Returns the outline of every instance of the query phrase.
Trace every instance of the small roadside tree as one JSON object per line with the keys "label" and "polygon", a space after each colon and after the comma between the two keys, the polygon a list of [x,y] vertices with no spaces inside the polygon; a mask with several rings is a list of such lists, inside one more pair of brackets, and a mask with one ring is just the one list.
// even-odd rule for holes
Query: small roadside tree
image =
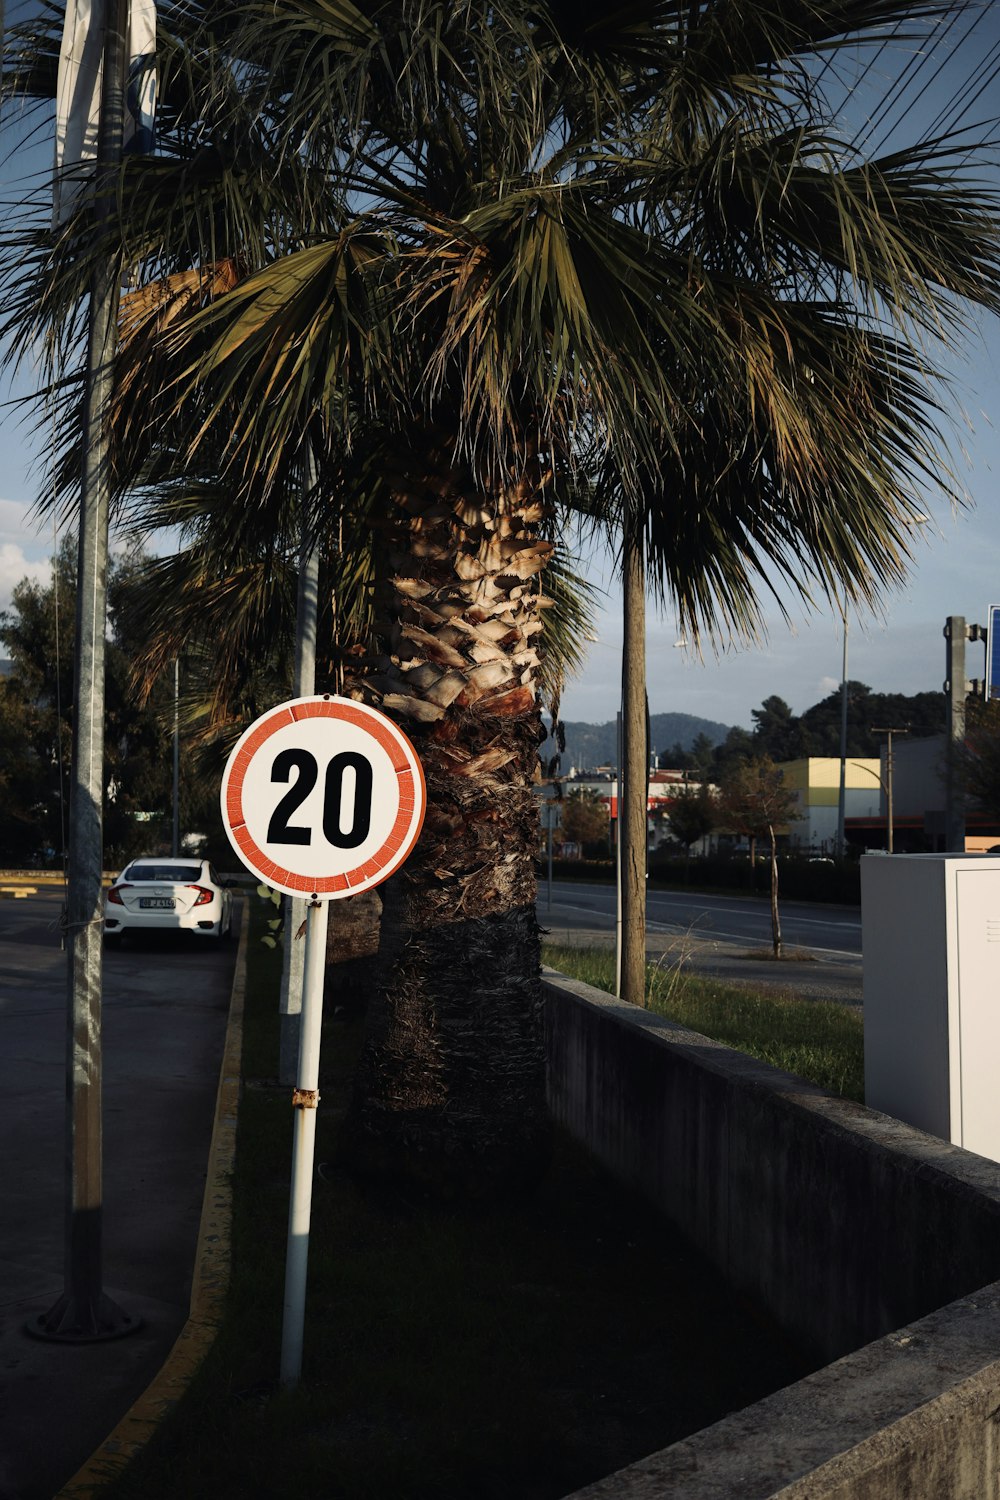
{"label": "small roadside tree", "polygon": [[596,791],[582,788],[572,792],[562,801],[562,817],[561,828],[564,839],[582,845],[595,843],[609,838],[609,809]]}
{"label": "small roadside tree", "polygon": [[782,944],[778,898],[777,835],[778,827],[800,817],[795,793],[784,785],[783,771],[767,756],[752,759],[732,768],[720,790],[719,820],[751,839],[768,838],[770,853],[770,896],[773,954],[776,959],[781,958]]}
{"label": "small roadside tree", "polygon": [[691,846],[712,831],[717,826],[719,814],[715,794],[708,785],[703,784],[699,786],[684,786],[670,805],[668,819],[671,835],[685,847],[685,882],[688,877]]}

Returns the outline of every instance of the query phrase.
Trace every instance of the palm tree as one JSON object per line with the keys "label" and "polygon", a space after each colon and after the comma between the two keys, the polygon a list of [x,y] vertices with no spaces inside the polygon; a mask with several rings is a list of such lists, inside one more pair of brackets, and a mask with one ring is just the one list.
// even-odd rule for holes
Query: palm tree
{"label": "palm tree", "polygon": [[[367,1158],[446,1182],[515,1180],[537,1168],[545,1129],[537,932],[531,864],[544,582],[564,504],[586,491],[615,530],[642,539],[653,585],[676,603],[684,628],[758,629],[760,584],[872,604],[905,576],[910,521],[927,482],[948,486],[930,346],[961,334],[963,305],[998,306],[996,206],[962,168],[965,143],[920,142],[881,161],[865,161],[835,134],[822,92],[823,60],[850,41],[872,44],[952,12],[945,0],[662,1],[597,12],[537,3],[457,8],[392,0],[374,10],[277,0],[234,8],[204,4],[205,37],[187,39],[194,59],[235,58],[234,69],[195,64],[203,109],[224,139],[226,122],[251,117],[286,193],[297,181],[318,213],[275,214],[244,259],[236,242],[247,217],[240,179],[226,178],[232,213],[211,240],[195,193],[146,199],[123,234],[146,282],[163,282],[165,231],[206,274],[186,303],[146,320],[131,344],[132,368],[149,395],[142,423],[124,424],[124,452],[138,452],[152,431],[185,432],[188,457],[214,441],[228,479],[269,504],[308,438],[324,475],[348,453],[367,464],[378,661],[352,689],[400,719],[425,764],[430,809],[420,846],[387,895],[381,1010],[369,1041],[354,1139]],[[229,291],[216,284],[217,239],[237,272]]]}

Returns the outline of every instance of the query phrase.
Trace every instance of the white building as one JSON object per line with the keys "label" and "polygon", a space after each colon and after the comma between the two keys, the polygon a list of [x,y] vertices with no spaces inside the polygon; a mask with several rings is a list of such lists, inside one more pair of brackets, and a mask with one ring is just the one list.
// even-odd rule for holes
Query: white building
{"label": "white building", "polygon": [[[818,853],[832,853],[837,846],[841,763],[839,757],[808,757],[780,764],[785,786],[796,793],[799,820],[788,823],[786,830],[790,847]],[[877,819],[882,815],[882,770],[878,758],[847,760],[845,779],[845,823],[852,818]]]}

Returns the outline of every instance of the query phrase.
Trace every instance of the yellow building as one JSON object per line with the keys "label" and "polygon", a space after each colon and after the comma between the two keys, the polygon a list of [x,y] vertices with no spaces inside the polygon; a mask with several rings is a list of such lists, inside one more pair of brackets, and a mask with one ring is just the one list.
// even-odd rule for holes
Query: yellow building
{"label": "yellow building", "polygon": [[[806,849],[819,853],[831,853],[837,844],[841,764],[839,757],[809,757],[781,763],[785,786],[796,793],[800,819],[789,823],[786,830],[790,846]],[[847,760],[845,780],[845,818],[878,818],[881,812],[881,766],[878,758],[860,758]]]}

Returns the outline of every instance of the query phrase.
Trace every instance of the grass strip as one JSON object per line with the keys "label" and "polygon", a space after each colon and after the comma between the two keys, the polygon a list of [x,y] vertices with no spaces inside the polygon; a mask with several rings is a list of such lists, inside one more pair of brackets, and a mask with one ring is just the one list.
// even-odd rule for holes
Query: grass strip
{"label": "grass strip", "polygon": [[[683,961],[666,964],[647,964],[647,1002],[651,1010],[689,1028],[818,1085],[827,1092],[864,1102],[863,1021],[856,1008],[824,1001],[802,1000],[761,986],[733,986],[683,970]],[[612,950],[544,944],[543,961],[568,976],[614,994],[615,959]]]}
{"label": "grass strip", "polygon": [[815,1365],[729,1288],[672,1228],[566,1139],[557,1139],[550,1169],[535,1194],[513,1205],[447,1208],[388,1190],[364,1190],[335,1165],[337,1132],[363,1024],[328,983],[302,1384],[291,1394],[277,1388],[291,1133],[290,1091],[271,1086],[278,1050],[277,996],[280,956],[261,947],[248,965],[243,1078],[234,1187],[233,1274],[222,1332],[186,1396],[153,1440],[106,1492],[110,1500],[210,1495],[216,1500],[251,1500],[301,1492],[354,1500],[554,1500],[795,1380]]}

